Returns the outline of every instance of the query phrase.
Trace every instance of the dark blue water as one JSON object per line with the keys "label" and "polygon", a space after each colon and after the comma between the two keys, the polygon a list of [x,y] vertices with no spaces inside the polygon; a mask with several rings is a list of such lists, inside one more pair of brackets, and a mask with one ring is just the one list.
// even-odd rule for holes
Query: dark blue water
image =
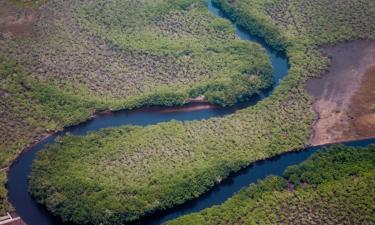
{"label": "dark blue water", "polygon": [[[265,49],[271,61],[271,63],[273,67],[273,74],[275,82],[275,85],[278,85],[282,79],[288,72],[288,64],[287,60],[285,56],[276,52],[268,46],[265,43],[262,39],[249,34],[246,30],[234,23],[232,23],[233,27],[235,30],[237,36],[242,40],[246,40],[258,43],[259,44]],[[207,0],[206,3],[207,1],[208,8],[210,12],[218,17],[222,18],[227,19],[220,9],[219,9],[214,5],[213,5],[211,0]],[[266,93],[270,95],[270,92]]]}
{"label": "dark blue water", "polygon": [[[222,116],[234,113],[236,110],[250,106],[255,104],[272,93],[273,88],[266,90],[259,96],[255,96],[248,101],[229,108],[214,108],[196,111],[191,111],[163,112],[163,108],[149,108],[129,111],[127,110],[117,112],[106,115],[97,115],[95,119],[89,121],[73,127],[68,128],[40,142],[21,155],[17,161],[13,164],[9,172],[7,186],[9,191],[8,196],[10,201],[24,221],[29,225],[54,225],[63,224],[60,220],[34,201],[28,193],[28,179],[31,169],[31,165],[35,157],[35,154],[47,144],[52,144],[57,136],[63,136],[68,132],[74,135],[84,135],[92,131],[96,131],[103,128],[112,127],[123,125],[149,125],[172,120],[186,121],[193,120],[199,120]],[[219,185],[215,186],[212,190],[200,197],[175,208],[161,212],[157,212],[153,215],[136,222],[133,224],[160,224],[168,220],[173,219],[186,214],[199,211],[203,209],[223,202],[243,187],[247,186],[257,180],[272,174],[280,176],[287,166],[302,162],[315,152],[318,148],[310,148],[303,151],[285,154],[271,159],[255,163],[245,169],[233,174]],[[266,46],[258,39],[251,36],[236,25],[233,24],[237,34],[241,39],[254,41],[260,43],[266,50],[271,60],[274,71],[275,85],[279,84],[279,81],[288,73],[288,66],[286,58],[278,55]],[[219,10],[208,1],[208,7],[211,12],[218,16],[222,16]],[[375,143],[374,140],[347,143],[349,145],[364,146],[370,143]]]}
{"label": "dark blue water", "polygon": [[[304,161],[313,154],[324,147],[328,147],[330,145],[324,145],[326,146],[312,147],[300,151],[285,153],[281,154],[281,155],[264,160],[256,162],[236,173],[231,174],[230,176],[221,183],[215,186],[208,192],[196,199],[181,205],[165,211],[158,212],[151,216],[145,218],[132,224],[136,225],[158,225],[170,220],[175,219],[181,216],[200,211],[207,208],[223,203],[231,197],[237,192],[243,188],[248,186],[253,183],[270,175],[277,175],[281,176],[287,167],[293,165],[298,164]],[[347,146],[362,147],[375,143],[375,139],[367,139],[369,140],[364,140],[341,143]]]}
{"label": "dark blue water", "polygon": [[123,125],[149,125],[172,120],[187,121],[192,120],[203,119],[222,116],[232,113],[257,101],[260,97],[256,97],[250,102],[244,103],[228,108],[216,108],[189,112],[181,111],[166,113],[163,112],[162,108],[151,108],[128,111],[128,110],[121,111],[106,115],[99,115],[94,119],[76,126],[67,128],[63,131],[51,136],[32,147],[22,154],[16,162],[12,165],[8,174],[8,182],[7,184],[9,200],[16,209],[20,217],[29,225],[53,225],[62,224],[60,220],[50,214],[44,207],[40,205],[32,198],[28,192],[28,177],[31,171],[31,166],[37,152],[41,150],[46,144],[50,144],[54,142],[56,137],[63,136],[68,133],[79,136],[104,128]]}
{"label": "dark blue water", "polygon": [[[257,103],[262,97],[258,96],[254,96],[250,101],[238,104],[232,107],[223,108],[219,107],[195,111],[189,111],[163,112],[166,108],[158,107],[153,107],[135,110],[125,110],[103,115],[98,115],[93,119],[73,127],[69,127],[58,133],[43,140],[29,149],[19,157],[17,161],[13,163],[8,174],[8,180],[7,184],[9,200],[16,209],[19,216],[29,225],[54,225],[63,224],[59,219],[53,216],[42,206],[35,201],[28,192],[29,185],[28,181],[28,177],[31,171],[31,166],[37,152],[44,148],[46,144],[54,143],[56,137],[65,135],[68,133],[79,136],[104,128],[126,125],[150,125],[173,120],[186,121],[207,119],[214,117],[219,117],[233,113],[238,110]],[[199,103],[191,105],[201,105]]]}

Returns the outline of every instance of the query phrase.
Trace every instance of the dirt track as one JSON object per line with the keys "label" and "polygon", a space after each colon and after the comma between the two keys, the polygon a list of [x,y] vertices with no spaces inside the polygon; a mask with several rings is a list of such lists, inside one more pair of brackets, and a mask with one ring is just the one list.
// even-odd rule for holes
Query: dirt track
{"label": "dirt track", "polygon": [[[375,94],[373,90],[375,89],[375,42],[365,41],[356,41],[348,43],[323,48],[324,52],[332,59],[329,71],[320,78],[314,78],[309,80],[306,84],[306,89],[309,94],[315,97],[316,101],[314,107],[317,112],[319,117],[314,126],[314,131],[310,141],[310,145],[318,145],[371,137],[375,136],[375,120],[372,108],[375,103]],[[368,126],[371,120],[373,125]]]}

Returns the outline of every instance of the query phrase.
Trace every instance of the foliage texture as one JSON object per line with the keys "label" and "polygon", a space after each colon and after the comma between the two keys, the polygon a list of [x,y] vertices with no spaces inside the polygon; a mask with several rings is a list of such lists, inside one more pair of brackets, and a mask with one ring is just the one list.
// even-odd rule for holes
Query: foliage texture
{"label": "foliage texture", "polygon": [[[91,117],[94,112],[106,109],[127,109],[149,105],[162,105],[167,106],[184,104],[191,98],[203,95],[211,102],[222,105],[230,105],[243,100],[272,84],[271,67],[264,50],[257,44],[238,40],[229,22],[209,14],[201,0],[111,1],[90,0],[86,1],[52,1],[7,0],[0,3],[0,159],[0,167],[5,170],[22,150],[51,133],[84,121]],[[0,199],[1,204],[7,205],[5,197]],[[5,175],[0,180],[5,183]]]}
{"label": "foliage texture", "polygon": [[[308,140],[314,117],[311,98],[304,93],[304,82],[310,77],[319,75],[329,64],[328,58],[323,57],[318,47],[322,44],[341,42],[357,38],[374,38],[373,29],[354,22],[372,20],[375,14],[371,13],[373,1],[346,1],[352,8],[359,7],[357,14],[358,19],[353,22],[345,7],[337,1],[271,1],[244,0],[230,1],[222,0],[214,2],[225,11],[230,18],[254,34],[263,37],[269,45],[285,53],[289,59],[290,67],[289,74],[276,89],[270,97],[254,106],[237,112],[230,116],[197,122],[172,122],[146,127],[126,127],[104,130],[81,137],[66,137],[40,154],[34,165],[31,180],[33,195],[53,212],[64,219],[82,223],[108,223],[117,224],[136,219],[155,210],[168,208],[200,195],[229,174],[257,160],[262,159],[284,152],[304,147]],[[327,19],[336,24],[343,23],[352,30],[350,33],[336,32],[321,34],[317,31],[328,24]],[[318,22],[303,22],[308,14],[314,21],[320,14],[325,16]],[[278,17],[285,14],[287,27],[281,24]],[[145,45],[146,51],[153,51],[152,47]],[[297,15],[301,12],[307,13],[303,17]],[[318,10],[323,7],[327,9]]]}
{"label": "foliage texture", "polygon": [[375,145],[364,148],[352,148],[341,146],[336,146],[321,150],[304,162],[298,165],[289,167],[284,173],[283,177],[272,176],[260,181],[242,190],[223,204],[219,206],[215,206],[198,213],[189,215],[167,223],[171,225],[206,224],[320,224],[371,224],[375,223],[373,215],[375,208],[373,203],[375,199],[374,183],[375,177]]}
{"label": "foliage texture", "polygon": [[[254,34],[264,38],[269,45],[287,55],[291,66],[288,76],[277,89],[271,97],[255,106],[224,118],[190,123],[171,122],[145,128],[131,127],[106,130],[81,138],[67,137],[41,155],[34,167],[32,179],[32,191],[39,200],[65,219],[85,223],[100,223],[100,216],[108,221],[116,222],[134,219],[153,210],[166,208],[197,196],[234,171],[256,160],[304,146],[307,141],[314,115],[311,106],[311,100],[303,90],[304,81],[309,77],[318,75],[328,66],[328,60],[321,55],[318,45],[339,42],[360,38],[374,39],[374,1],[282,0],[246,0],[228,1],[214,1],[225,11],[230,18]],[[61,129],[65,125],[80,121],[89,116],[96,108],[130,108],[145,104],[181,104],[186,97],[205,93],[214,102],[223,103],[230,102],[238,96],[227,90],[228,85],[245,77],[269,82],[269,66],[251,67],[258,62],[265,66],[264,60],[243,64],[243,58],[250,52],[251,57],[261,52],[258,47],[234,40],[227,23],[215,19],[202,9],[202,3],[197,1],[50,1],[40,7],[42,21],[34,26],[36,36],[6,38],[1,40],[1,52],[8,58],[13,58],[25,67],[25,72],[6,67],[1,78],[1,152],[3,165],[8,165],[18,152],[33,140],[49,130]],[[126,22],[128,14],[145,18],[141,25],[134,28]],[[246,49],[245,55],[231,53],[222,42],[231,42],[235,48]],[[88,189],[83,193],[79,184],[85,187],[95,184],[104,192]],[[172,77],[181,93],[171,94],[175,89],[168,89]],[[212,39],[211,49],[200,49],[207,39]],[[130,209],[122,208],[121,201],[133,202]],[[220,60],[228,58],[229,65],[223,69]],[[122,7],[130,2],[135,4],[133,10]],[[202,58],[209,59],[211,64],[206,68]],[[250,72],[263,76],[241,76]],[[190,75],[189,80],[175,71]],[[147,25],[155,25],[150,29],[139,29]],[[105,162],[109,165],[107,169],[99,170],[94,168],[104,168]],[[112,200],[115,195],[121,196],[120,200]],[[190,18],[200,18],[198,22],[192,22]],[[201,28],[200,23],[207,27],[210,32]],[[59,176],[64,171],[71,176]],[[195,3],[187,8],[185,2]],[[146,97],[139,97],[139,93],[146,93]],[[161,92],[148,93],[149,89]],[[161,74],[168,74],[166,81]],[[193,64],[187,63],[191,56]],[[260,68],[266,73],[257,73]],[[62,151],[57,151],[57,146],[61,146]],[[95,171],[95,179],[90,177]]]}

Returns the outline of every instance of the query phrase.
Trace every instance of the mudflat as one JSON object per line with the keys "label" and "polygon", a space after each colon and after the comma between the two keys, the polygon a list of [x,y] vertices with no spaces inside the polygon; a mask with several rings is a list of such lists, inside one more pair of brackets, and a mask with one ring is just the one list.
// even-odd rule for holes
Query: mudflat
{"label": "mudflat", "polygon": [[350,119],[349,121],[349,129],[346,129],[343,134],[343,138],[350,140],[358,139],[375,137],[375,110],[374,112],[375,104],[375,65],[371,65],[366,71],[362,79],[362,83],[359,90],[355,94],[352,98],[348,113]]}
{"label": "mudflat", "polygon": [[[375,98],[374,88],[375,86],[375,42],[371,41],[360,40],[336,45],[323,47],[324,53],[331,58],[331,65],[328,71],[319,78],[313,78],[307,81],[306,86],[306,91],[315,98],[314,108],[318,114],[318,118],[313,128],[313,134],[310,141],[310,145],[318,145],[371,137],[375,136],[375,128],[374,115],[372,109]],[[367,124],[372,120],[372,125]]]}

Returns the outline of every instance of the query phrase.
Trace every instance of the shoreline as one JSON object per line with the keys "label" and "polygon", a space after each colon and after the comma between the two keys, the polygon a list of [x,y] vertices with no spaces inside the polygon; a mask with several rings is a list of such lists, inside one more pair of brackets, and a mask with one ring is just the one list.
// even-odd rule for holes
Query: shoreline
{"label": "shoreline", "polygon": [[[153,110],[168,113],[168,112],[185,111],[183,110],[192,111],[206,109],[200,107],[206,107],[210,108],[215,107],[221,107],[219,106],[208,103],[205,99],[189,99],[186,105],[181,106],[167,107],[149,107],[151,108],[144,107],[136,109],[130,110],[133,111]],[[103,115],[112,114],[119,111],[112,111],[110,110],[92,112],[94,113],[84,121],[68,127],[63,128],[54,132],[46,133],[37,138],[23,149],[21,153],[17,155],[17,157],[12,161],[8,167],[3,168],[7,174],[9,170],[17,160],[21,157],[23,153],[27,151],[34,146],[40,143],[44,140],[52,136],[57,134],[67,128],[79,125],[94,119],[99,115]],[[327,144],[337,144],[345,142],[353,141],[357,141],[369,139],[372,137],[368,137],[366,138],[359,138],[342,140],[338,140],[327,143],[321,143],[317,144],[311,143],[307,143],[306,147],[318,147],[323,146]],[[271,157],[263,159],[253,162],[255,163],[273,158]],[[294,152],[299,151],[304,149],[295,149],[287,152]],[[125,110],[130,111],[129,109],[119,110],[120,112]],[[315,124],[319,122],[319,119],[313,123]],[[316,79],[323,80],[321,78],[312,78]],[[318,118],[319,118],[319,114],[317,114]],[[315,127],[313,130],[315,131]]]}
{"label": "shoreline", "polygon": [[21,156],[30,149],[39,144],[50,137],[57,134],[66,128],[63,128],[63,129],[56,131],[51,132],[49,133],[45,133],[39,136],[33,141],[24,148],[23,149],[10,163],[7,167],[5,167],[1,168],[1,171],[5,171],[8,176],[8,173],[10,169],[11,169],[14,163],[16,163]]}
{"label": "shoreline", "polygon": [[39,144],[46,139],[52,136],[56,135],[60,132],[64,131],[65,129],[80,125],[88,122],[92,120],[96,119],[97,116],[110,115],[120,112],[125,111],[133,112],[152,111],[164,113],[180,112],[184,111],[188,112],[192,111],[196,111],[213,108],[220,108],[220,106],[209,103],[206,99],[201,99],[201,96],[193,99],[189,99],[185,105],[168,107],[166,106],[146,106],[138,108],[132,109],[127,109],[115,110],[109,109],[101,111],[96,111],[91,114],[86,120],[79,122],[70,126],[65,126],[60,129],[54,131],[48,132],[43,133],[37,137],[23,148],[23,150],[10,162],[8,166],[1,168],[0,167],[0,171],[5,171],[7,174],[9,170],[22,154],[26,152],[31,148]]}
{"label": "shoreline", "polygon": [[[7,178],[11,169],[14,165],[20,158],[24,154],[30,150],[37,145],[40,144],[47,139],[53,136],[55,136],[67,129],[73,127],[78,126],[93,120],[97,118],[97,116],[111,115],[117,112],[126,111],[149,111],[149,110],[162,112],[163,113],[169,113],[183,111],[195,111],[207,109],[212,108],[217,108],[221,106],[212,104],[205,100],[204,97],[198,97],[193,99],[189,99],[185,105],[179,106],[165,107],[161,106],[157,107],[142,107],[134,109],[129,109],[115,110],[109,109],[102,111],[95,111],[85,120],[77,123],[70,126],[65,126],[60,129],[54,131],[48,132],[43,133],[36,137],[19,152],[14,159],[10,161],[6,167],[0,168],[0,171],[4,172]],[[9,225],[27,225],[17,213],[17,209],[13,207],[13,210],[8,212],[8,214],[16,215],[16,217],[2,222],[0,220],[0,224]],[[7,186],[8,180],[5,184],[6,188]]]}
{"label": "shoreline", "polygon": [[[355,110],[357,103],[353,99],[366,82],[363,82],[366,72],[369,68],[375,66],[375,42],[366,40],[358,40],[350,42],[322,47],[323,51],[331,60],[331,65],[327,71],[317,78],[310,78],[305,85],[305,89],[307,93],[315,98],[314,105],[314,109],[317,113],[317,117],[312,127],[312,134],[308,145],[315,146],[368,138],[375,137],[375,130],[357,135],[353,135],[358,132],[354,128],[352,123],[356,116],[352,115]],[[373,79],[373,85],[375,85],[375,79]]]}
{"label": "shoreline", "polygon": [[[32,150],[33,146],[35,146],[40,149],[38,151],[42,149],[45,144],[50,142],[50,140],[54,140],[57,136],[61,134],[65,134],[70,127],[74,127],[82,125],[85,126],[84,122],[85,123],[97,119],[99,122],[99,117],[103,117],[107,115],[110,116],[118,112],[111,109],[108,109],[100,112],[95,110],[85,114],[90,117],[85,118],[70,126],[59,126],[55,131],[51,132],[44,132],[41,129],[40,135],[29,135],[32,137],[28,139],[30,141],[30,145],[26,143],[23,145],[27,147],[17,154],[15,160],[9,160],[10,166],[8,166],[8,170],[10,167],[10,172],[13,165],[22,164],[16,162],[21,158],[22,160],[22,155],[26,152]],[[206,101],[205,101],[203,97],[203,100],[197,100],[197,102],[194,102],[194,99],[185,99],[183,106],[161,107],[156,106],[152,107],[142,107],[137,109],[131,110],[119,110],[122,111],[131,111],[135,113],[145,111],[152,111],[160,113],[187,112],[204,110],[212,108],[220,108],[217,110],[222,110],[220,106],[212,105]],[[309,132],[314,131],[313,134],[312,139],[314,138],[315,134],[315,127],[319,122],[322,118],[316,110],[317,119],[313,121],[313,115],[312,113],[308,124],[313,124],[313,127],[308,127],[305,137],[302,142],[306,146],[310,146],[308,139]],[[299,24],[292,18],[297,31],[299,32],[298,27]],[[22,198],[20,202],[21,204],[21,209],[25,201],[22,200],[26,198]],[[312,108],[312,104],[308,104],[307,106],[310,110]],[[28,177],[27,176],[23,176],[23,180],[27,181]],[[300,118],[308,118],[303,113]],[[264,161],[265,160],[271,159],[274,157],[265,157]],[[21,186],[18,182],[9,182],[12,183]],[[255,140],[261,140],[256,137],[255,135]],[[25,166],[21,166],[21,168],[28,168]],[[351,97],[349,102],[353,101]],[[290,149],[290,146],[284,149]],[[278,158],[278,156],[283,154],[276,154]],[[289,13],[292,14],[292,12],[290,9]],[[280,25],[277,22],[276,25]],[[28,209],[26,210],[30,210],[29,206]],[[25,220],[28,221],[26,218],[25,216]],[[263,23],[259,25],[264,25]],[[30,140],[35,140],[31,142]],[[23,190],[28,190],[24,188]],[[289,39],[289,36],[286,37]],[[301,53],[303,56],[302,50]],[[269,126],[272,127],[272,124]],[[9,190],[12,190],[10,187]],[[86,192],[83,193],[86,195]],[[350,103],[348,107],[350,107]],[[279,108],[283,108],[283,106]],[[279,138],[275,138],[276,140]],[[299,151],[298,149],[295,151]],[[272,24],[273,26],[273,19]],[[302,90],[303,93],[303,87]],[[28,164],[31,165],[31,163]],[[264,27],[267,28],[269,27]],[[362,82],[364,81],[359,81]],[[314,108],[315,110],[315,105]],[[299,129],[294,129],[297,130]],[[292,151],[294,150],[289,150]],[[18,195],[21,196],[23,195]]]}

